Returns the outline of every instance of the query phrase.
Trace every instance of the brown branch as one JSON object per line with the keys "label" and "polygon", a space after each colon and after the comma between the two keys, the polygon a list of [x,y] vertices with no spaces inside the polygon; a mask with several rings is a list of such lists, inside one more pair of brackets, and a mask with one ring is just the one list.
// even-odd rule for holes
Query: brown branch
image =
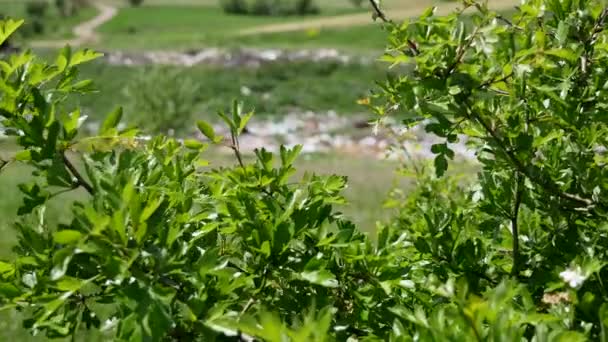
{"label": "brown branch", "polygon": [[519,236],[519,213],[521,205],[523,192],[522,185],[522,181],[520,172],[516,171],[514,175],[514,190],[512,207],[511,220],[511,225],[513,244],[512,250],[513,258],[513,263],[511,273],[514,276],[518,276],[520,269],[520,259]]}
{"label": "brown branch", "polygon": [[231,132],[231,143],[230,147],[233,151],[241,168],[245,169],[245,167],[240,150],[240,144],[238,138],[234,133],[235,132]]}
{"label": "brown branch", "polygon": [[460,46],[459,46],[456,58],[452,64],[450,65],[446,71],[445,75],[446,77],[450,75],[454,70],[462,61],[467,50],[469,49],[473,42],[475,37],[477,34],[479,30],[479,26],[475,28],[470,37],[464,45]]}
{"label": "brown branch", "polygon": [[88,183],[71,162],[64,151],[64,152],[61,153],[63,161],[65,165],[76,180],[75,185],[77,187],[83,187],[89,194],[94,195],[94,190],[92,186]]}
{"label": "brown branch", "polygon": [[497,83],[504,82],[505,82],[514,75],[513,74],[512,72],[498,79],[494,78],[486,81],[478,86],[478,89],[481,89],[492,85]]}
{"label": "brown branch", "polygon": [[382,10],[376,0],[370,0],[371,5],[374,11],[375,11],[376,17],[380,18],[383,22],[388,23],[393,23],[392,20],[390,20]]}

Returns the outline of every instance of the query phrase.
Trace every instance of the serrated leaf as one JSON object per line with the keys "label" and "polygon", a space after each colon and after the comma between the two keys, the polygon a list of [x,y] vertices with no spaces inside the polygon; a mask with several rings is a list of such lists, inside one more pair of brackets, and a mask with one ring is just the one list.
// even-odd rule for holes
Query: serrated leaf
{"label": "serrated leaf", "polygon": [[103,53],[101,53],[94,51],[90,49],[86,49],[78,51],[71,56],[70,66],[74,66],[87,62],[94,60],[103,56]]}

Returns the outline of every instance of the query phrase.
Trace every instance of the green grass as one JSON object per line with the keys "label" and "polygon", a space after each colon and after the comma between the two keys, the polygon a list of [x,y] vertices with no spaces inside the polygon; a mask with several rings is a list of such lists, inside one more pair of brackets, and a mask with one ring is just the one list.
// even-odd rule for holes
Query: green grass
{"label": "green grass", "polygon": [[117,49],[138,50],[150,50],[167,48],[178,49],[187,49],[210,45],[230,45],[238,32],[244,29],[265,25],[339,14],[359,12],[355,9],[328,9],[319,16],[302,16],[277,17],[232,15],[224,13],[218,6],[195,6],[181,5],[175,6],[166,5],[162,6],[145,6],[137,8],[128,7],[121,9],[116,17],[101,27],[99,31],[103,36],[100,46]]}
{"label": "green grass", "polygon": [[352,53],[363,53],[380,55],[384,50],[387,45],[388,33],[378,25],[365,25],[343,28],[323,28],[316,30],[307,30],[287,32],[261,34],[246,36],[235,37],[229,44],[249,46],[293,49],[316,48],[333,48]]}

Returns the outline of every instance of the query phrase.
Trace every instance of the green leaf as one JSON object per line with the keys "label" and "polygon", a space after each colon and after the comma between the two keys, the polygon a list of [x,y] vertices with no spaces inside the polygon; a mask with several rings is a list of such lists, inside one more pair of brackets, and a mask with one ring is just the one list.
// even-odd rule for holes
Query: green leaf
{"label": "green leaf", "polygon": [[560,131],[551,131],[549,134],[543,137],[537,138],[533,143],[533,147],[536,148],[543,146],[552,141],[561,138],[564,134]]}
{"label": "green leaf", "polygon": [[228,117],[224,112],[220,111],[219,113],[218,111],[218,116],[228,125],[232,133],[237,133],[238,129],[238,128],[234,122],[229,118]]}
{"label": "green leaf", "polygon": [[302,145],[296,145],[292,150],[288,149],[282,145],[281,144],[280,150],[280,154],[283,167],[287,167],[291,166],[300,153],[303,147]]}
{"label": "green leaf", "polygon": [[300,275],[301,279],[309,282],[315,284],[320,285],[324,287],[335,288],[339,286],[339,284],[334,275],[330,272],[326,270],[319,270],[321,271],[303,272]]}
{"label": "green leaf", "polygon": [[83,236],[84,235],[80,232],[75,230],[63,230],[57,232],[53,234],[53,239],[56,243],[66,245],[72,244],[78,242]]}
{"label": "green leaf", "polygon": [[155,198],[155,199],[148,203],[148,204],[144,209],[141,214],[140,219],[141,222],[147,221],[156,211],[162,203],[163,203],[164,199],[161,195]]}
{"label": "green leaf", "polygon": [[206,122],[204,121],[197,121],[197,126],[200,132],[211,141],[214,143],[218,143],[222,140],[222,136],[216,136],[215,132],[212,126]]}
{"label": "green leaf", "polygon": [[441,154],[437,155],[434,161],[434,163],[436,174],[437,177],[441,177],[444,175],[448,168],[448,161],[445,156],[444,154]]}
{"label": "green leaf", "polygon": [[63,291],[78,291],[86,282],[87,281],[71,277],[65,276],[58,281],[57,282],[55,286],[58,290]]}
{"label": "green leaf", "polygon": [[13,265],[5,262],[0,261],[0,276],[4,276],[4,277],[13,275],[15,270],[15,269]]}
{"label": "green leaf", "polygon": [[70,63],[71,57],[71,49],[69,45],[66,45],[65,47],[61,49],[56,59],[56,65],[59,71],[60,72],[64,72],[68,67]]}
{"label": "green leaf", "polygon": [[242,107],[241,103],[236,100],[233,100],[232,107],[232,122],[234,123],[234,127],[237,128],[237,134],[240,133],[241,121],[241,117]]}
{"label": "green leaf", "polygon": [[558,57],[562,59],[568,60],[570,62],[577,62],[580,56],[571,50],[567,49],[552,49],[544,52],[546,53],[544,54]]}
{"label": "green leaf", "polygon": [[89,49],[86,49],[75,52],[71,57],[70,66],[74,66],[94,60],[103,56],[104,54]]}
{"label": "green leaf", "polygon": [[32,159],[32,155],[30,150],[22,150],[15,155],[15,159],[18,161],[29,161]]}
{"label": "green leaf", "polygon": [[15,20],[9,19],[7,20],[0,20],[0,45],[2,45],[24,22],[24,20]]}
{"label": "green leaf", "polygon": [[9,283],[0,283],[0,298],[9,298],[9,299],[17,297],[21,295],[21,291],[13,284]]}
{"label": "green leaf", "polygon": [[259,251],[267,257],[269,257],[271,254],[271,250],[269,241],[264,241],[261,246]]}
{"label": "green leaf", "polygon": [[238,134],[241,134],[252,117],[253,117],[254,113],[252,110],[251,112],[249,112],[243,116],[241,117],[240,124],[238,128]]}
{"label": "green leaf", "polygon": [[556,38],[558,42],[559,45],[562,46],[565,44],[570,28],[570,27],[568,23],[564,21],[560,21],[558,25],[557,33],[556,34]]}
{"label": "green leaf", "polygon": [[206,145],[203,143],[197,140],[193,139],[186,139],[184,142],[184,146],[189,149],[196,150],[198,151],[204,149]]}
{"label": "green leaf", "polygon": [[75,134],[78,128],[80,116],[81,114],[80,109],[78,109],[68,115],[63,121],[63,125],[67,135],[70,136]]}
{"label": "green leaf", "polygon": [[122,120],[123,111],[122,107],[119,107],[110,113],[108,115],[101,126],[99,134],[102,135],[108,134],[117,127],[120,122],[121,118]]}

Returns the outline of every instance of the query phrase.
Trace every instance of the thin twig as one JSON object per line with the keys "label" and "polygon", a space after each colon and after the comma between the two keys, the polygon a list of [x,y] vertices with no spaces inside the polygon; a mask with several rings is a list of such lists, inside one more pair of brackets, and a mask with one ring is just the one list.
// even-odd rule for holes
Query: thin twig
{"label": "thin twig", "polygon": [[376,14],[376,16],[386,23],[392,23],[392,22],[381,9],[379,5],[376,1],[377,0],[370,0],[371,5]]}
{"label": "thin twig", "polygon": [[514,75],[513,74],[512,72],[498,79],[494,78],[483,83],[478,86],[478,89],[481,89],[494,84],[502,82],[505,82]]}
{"label": "thin twig", "polygon": [[[376,18],[380,18],[384,23],[389,24],[394,24],[394,23],[385,13],[380,7],[376,0],[370,0],[370,3],[374,11],[375,15]],[[415,42],[410,39],[407,39],[407,42],[408,46],[412,52],[415,56],[420,54],[420,52]]]}
{"label": "thin twig", "polygon": [[239,317],[242,317],[250,308],[255,302],[255,300],[252,296],[252,298],[250,298],[248,302],[247,302],[245,306],[240,313]]}
{"label": "thin twig", "polygon": [[245,166],[240,151],[240,147],[238,139],[235,135],[236,134],[231,133],[231,135],[232,145],[230,146],[234,153],[241,168],[245,169]]}
{"label": "thin twig", "polygon": [[83,187],[89,194],[94,195],[94,190],[92,186],[88,183],[71,162],[64,151],[63,153],[62,151],[62,158],[65,165],[76,180],[75,186],[79,187]]}

